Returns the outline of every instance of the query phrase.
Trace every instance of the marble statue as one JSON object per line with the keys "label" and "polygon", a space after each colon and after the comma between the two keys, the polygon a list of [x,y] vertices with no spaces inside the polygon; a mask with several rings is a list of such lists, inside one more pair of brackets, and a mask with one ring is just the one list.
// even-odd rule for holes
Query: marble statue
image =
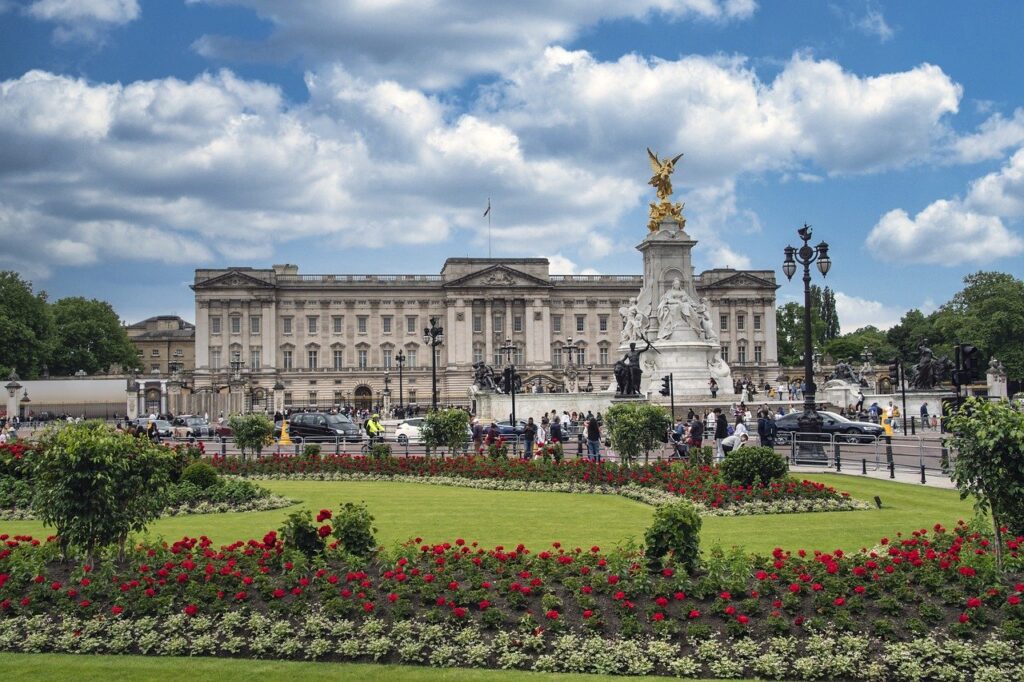
{"label": "marble statue", "polygon": [[669,339],[676,331],[699,328],[699,321],[695,320],[695,307],[692,299],[686,290],[681,287],[681,282],[679,278],[675,278],[671,288],[662,296],[657,308],[659,323],[658,340]]}
{"label": "marble statue", "polygon": [[620,335],[620,341],[624,343],[637,340],[644,334],[649,326],[650,321],[648,315],[644,313],[636,297],[631,297],[629,304],[619,308],[619,312],[623,320],[623,326]]}
{"label": "marble statue", "polygon": [[720,386],[723,379],[727,379],[731,376],[731,372],[728,366],[722,358],[720,348],[716,348],[713,352],[712,358],[708,363],[709,374],[719,382]]}
{"label": "marble statue", "polygon": [[702,297],[695,309],[696,312],[699,317],[699,325],[702,338],[711,342],[717,345],[719,341],[718,334],[715,332],[711,316],[711,305],[706,297]]}
{"label": "marble statue", "polygon": [[986,374],[991,374],[997,377],[1007,377],[1007,371],[1004,364],[993,356],[990,360],[989,367]]}

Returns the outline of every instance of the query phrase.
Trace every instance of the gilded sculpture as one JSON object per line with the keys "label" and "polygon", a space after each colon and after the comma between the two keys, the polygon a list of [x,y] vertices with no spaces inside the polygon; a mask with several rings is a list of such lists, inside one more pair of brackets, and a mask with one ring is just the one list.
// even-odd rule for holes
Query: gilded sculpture
{"label": "gilded sculpture", "polygon": [[648,183],[656,189],[656,194],[661,203],[650,203],[650,219],[648,227],[653,232],[657,231],[661,222],[666,219],[674,220],[681,228],[685,225],[685,220],[682,215],[683,204],[679,202],[672,203],[669,199],[673,192],[671,176],[674,171],[676,162],[684,155],[680,154],[673,158],[659,159],[657,154],[646,148],[649,158],[653,174]]}

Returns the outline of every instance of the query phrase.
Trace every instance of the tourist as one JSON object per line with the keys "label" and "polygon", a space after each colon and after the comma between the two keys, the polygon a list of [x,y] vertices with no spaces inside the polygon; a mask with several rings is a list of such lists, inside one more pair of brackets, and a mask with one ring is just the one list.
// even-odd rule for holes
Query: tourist
{"label": "tourist", "polygon": [[734,434],[739,435],[747,435],[748,431],[745,422],[745,414],[740,414],[736,416],[733,431]]}
{"label": "tourist", "polygon": [[691,447],[701,447],[703,442],[704,426],[704,421],[695,417],[690,422],[688,437],[688,445]]}
{"label": "tourist", "polygon": [[721,449],[723,453],[723,458],[735,449],[742,447],[748,442],[748,435],[744,433],[742,434],[734,434],[725,438],[721,441]]}
{"label": "tourist", "polygon": [[715,416],[714,436],[716,443],[716,460],[721,461],[724,457],[724,453],[722,449],[722,442],[728,435],[728,423],[726,417],[722,412],[721,408],[717,407],[712,411]]}
{"label": "tourist", "polygon": [[523,459],[529,459],[532,455],[534,443],[536,442],[538,433],[538,427],[534,422],[533,417],[529,417],[523,431],[524,443]]}
{"label": "tourist", "polygon": [[929,424],[929,414],[927,401],[921,405],[920,411],[920,415],[921,419],[922,429],[928,428]]}
{"label": "tourist", "polygon": [[563,442],[564,436],[559,416],[555,416],[550,425],[550,440],[553,442]]}
{"label": "tourist", "polygon": [[594,461],[600,461],[600,445],[601,435],[599,426],[594,418],[586,421],[586,434],[588,450],[588,458]]}
{"label": "tourist", "polygon": [[474,446],[474,450],[477,454],[482,452],[483,438],[483,428],[478,418],[474,418],[472,421],[471,433]]}
{"label": "tourist", "polygon": [[713,399],[717,397],[718,387],[717,382],[714,377],[710,378],[708,383],[711,394]]}

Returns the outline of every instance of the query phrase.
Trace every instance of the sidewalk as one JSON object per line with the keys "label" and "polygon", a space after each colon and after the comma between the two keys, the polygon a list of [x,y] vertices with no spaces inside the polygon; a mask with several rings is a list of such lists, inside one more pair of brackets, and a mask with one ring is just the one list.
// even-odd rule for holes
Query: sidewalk
{"label": "sidewalk", "polygon": [[[888,468],[879,468],[876,472],[870,465],[867,470],[867,474],[862,474],[860,466],[850,468],[844,467],[839,473],[832,467],[800,465],[790,466],[790,472],[796,474],[835,474],[912,484],[922,486],[920,472],[897,468],[895,472],[895,478],[890,478]],[[934,470],[927,470],[925,486],[946,489],[956,489],[956,487],[948,477]]]}

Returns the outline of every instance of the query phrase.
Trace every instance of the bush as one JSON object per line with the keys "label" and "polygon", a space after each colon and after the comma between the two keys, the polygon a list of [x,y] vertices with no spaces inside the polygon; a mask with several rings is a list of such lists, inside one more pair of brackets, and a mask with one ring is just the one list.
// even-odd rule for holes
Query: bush
{"label": "bush", "polygon": [[199,447],[188,444],[181,444],[176,446],[172,449],[175,459],[175,464],[171,474],[171,478],[172,482],[178,482],[185,469],[195,462],[202,458],[202,451]]}
{"label": "bush", "polygon": [[720,473],[724,481],[732,485],[750,486],[759,483],[767,483],[771,481],[783,479],[788,474],[788,465],[785,459],[771,448],[757,446],[738,448],[727,454],[724,460],[719,466]]}
{"label": "bush", "polygon": [[279,530],[285,549],[296,550],[311,559],[323,551],[325,544],[324,537],[319,534],[318,529],[313,523],[311,512],[304,509],[293,513],[288,516],[284,526]]}
{"label": "bush", "polygon": [[649,569],[656,572],[662,568],[664,558],[670,551],[676,562],[691,574],[696,570],[699,558],[699,534],[702,522],[693,505],[685,500],[656,507],[652,524],[645,533],[645,554]]}
{"label": "bush", "polygon": [[303,454],[306,458],[313,459],[318,458],[321,454],[321,446],[317,444],[306,444],[303,448]]}
{"label": "bush", "polygon": [[370,456],[374,458],[379,459],[390,457],[392,453],[391,446],[386,443],[377,443],[372,445],[369,452]]}
{"label": "bush", "polygon": [[233,431],[235,441],[244,456],[246,452],[253,452],[258,456],[262,453],[262,448],[273,443],[274,424],[265,414],[250,414],[246,415],[232,415],[227,422]]}
{"label": "bush", "polygon": [[190,483],[203,490],[210,488],[217,485],[220,479],[217,470],[207,462],[200,461],[196,461],[185,468],[181,475],[180,480],[181,483]]}
{"label": "bush", "polygon": [[625,464],[634,461],[643,453],[646,461],[650,453],[664,441],[667,430],[673,424],[666,408],[644,402],[624,402],[613,405],[606,413],[606,431],[613,445]]}
{"label": "bush", "polygon": [[376,529],[372,525],[374,519],[363,502],[357,503],[346,502],[334,518],[334,525],[333,535],[339,542],[346,552],[360,558],[367,558],[375,552],[378,546],[374,533]]}
{"label": "bush", "polygon": [[713,446],[701,446],[699,447],[691,447],[689,450],[689,459],[691,464],[698,466],[712,466],[714,462],[714,457],[715,451]]}
{"label": "bush", "polygon": [[448,449],[449,454],[464,450],[468,444],[469,416],[467,412],[461,409],[454,408],[450,409],[431,411],[426,416],[420,431],[421,439],[427,448],[432,449],[443,447]]}

